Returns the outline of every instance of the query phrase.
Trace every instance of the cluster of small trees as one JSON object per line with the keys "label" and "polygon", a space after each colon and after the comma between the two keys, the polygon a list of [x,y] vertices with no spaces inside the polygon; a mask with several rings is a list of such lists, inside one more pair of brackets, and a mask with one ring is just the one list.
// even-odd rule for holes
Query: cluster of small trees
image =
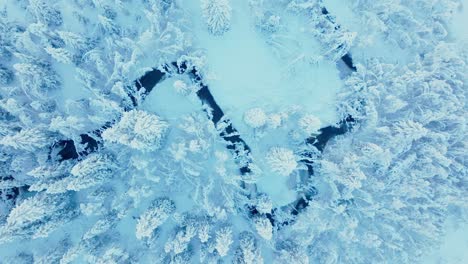
{"label": "cluster of small trees", "polygon": [[[378,2],[365,0],[353,0],[351,5],[354,11],[365,25],[370,25],[370,36],[383,33],[384,36],[395,45],[419,53],[424,53],[430,51],[437,43],[446,38],[448,34],[447,23],[459,7],[461,2],[457,0],[439,0],[431,2],[421,1],[393,1],[387,0]],[[431,19],[426,19],[430,13]]]}
{"label": "cluster of small trees", "polygon": [[[459,134],[466,119],[459,114],[466,111],[463,101],[466,75],[466,58],[454,45],[441,43],[423,58],[405,67],[381,63],[375,59],[347,80],[348,86],[360,91],[349,97],[342,108],[358,110],[361,127],[350,136],[340,138],[328,146],[313,181],[319,187],[319,196],[297,224],[297,231],[309,235],[301,239],[303,244],[313,242],[311,250],[314,254],[314,261],[323,262],[340,259],[346,262],[364,263],[370,256],[377,261],[411,262],[424,253],[424,249],[432,245],[441,237],[444,221],[453,208],[462,208],[466,200],[466,186],[459,185],[466,171],[463,152],[465,136]],[[320,225],[309,225],[311,219]],[[315,241],[310,241],[309,236],[313,236]]]}
{"label": "cluster of small trees", "polygon": [[[235,263],[254,264],[259,263],[264,263],[260,248],[261,242],[257,236],[253,233],[245,231],[238,234],[235,233],[235,229],[229,225],[217,223],[211,218],[197,216],[183,215],[179,225],[175,228],[173,234],[165,245],[165,252],[170,256],[166,257],[173,260],[183,258],[188,262],[193,261],[199,261],[203,263],[216,263],[224,260],[228,260],[232,259]],[[193,246],[199,242],[200,250],[199,259],[194,258]]]}
{"label": "cluster of small trees", "polygon": [[[14,262],[21,262],[22,258],[27,262],[49,263],[56,262],[66,263],[81,258],[92,263],[126,262],[131,256],[123,249],[111,245],[111,237],[116,235],[115,224],[123,218],[128,217],[135,203],[125,195],[116,195],[114,179],[126,174],[117,164],[126,160],[110,149],[87,156],[82,156],[87,145],[81,143],[84,134],[99,140],[98,130],[121,117],[124,108],[132,106],[129,94],[133,93],[136,98],[138,94],[132,82],[149,68],[161,63],[175,60],[192,44],[181,29],[185,23],[179,7],[172,1],[144,1],[138,10],[127,6],[135,5],[134,1],[77,1],[71,3],[64,1],[24,0],[12,2],[2,6],[0,12],[0,165],[1,169],[0,190],[0,215],[1,243],[21,243],[25,240],[37,241],[39,237],[52,247],[57,241],[49,236],[67,237],[70,232],[53,232],[77,217],[85,222],[94,217],[102,217],[83,236],[80,243],[64,243],[52,252],[45,253],[35,247],[24,250],[34,253],[14,256]],[[112,142],[120,143],[125,148],[136,148],[144,151],[158,149],[169,125],[157,116],[141,111],[129,112],[117,125],[105,130],[106,148]],[[77,94],[87,93],[82,100],[66,101],[60,95],[78,90]],[[117,132],[128,134],[128,138],[117,138]],[[67,155],[78,159],[62,161]],[[62,13],[64,4],[67,8],[67,16]],[[2,261],[12,260],[4,256],[2,251]],[[91,8],[96,12],[87,12]]]}
{"label": "cluster of small trees", "polygon": [[[403,48],[418,49],[424,56],[405,66],[386,64],[371,59],[346,80],[347,91],[340,95],[340,113],[353,116],[360,126],[350,134],[329,142],[320,161],[314,160],[315,176],[308,182],[317,188],[318,194],[295,222],[287,226],[274,225],[270,218],[279,217],[272,200],[266,195],[251,196],[241,185],[255,183],[257,167],[250,165],[251,174],[240,175],[239,166],[232,161],[219,134],[226,122],[219,122],[218,129],[203,114],[180,117],[166,148],[161,147],[169,131],[169,123],[158,116],[142,110],[122,111],[131,108],[143,98],[145,91],[134,89],[131,82],[159,62],[175,61],[191,47],[183,14],[175,1],[165,0],[142,1],[142,11],[128,8],[134,1],[75,1],[69,4],[71,17],[65,16],[59,7],[63,2],[16,0],[17,7],[27,11],[26,24],[9,20],[8,10],[0,14],[0,201],[0,215],[0,244],[18,245],[19,254],[1,259],[8,262],[67,263],[77,262],[102,263],[144,262],[145,258],[162,263],[189,263],[195,261],[214,263],[231,260],[237,263],[262,263],[270,253],[276,263],[366,263],[370,261],[403,263],[412,262],[440,235],[445,216],[453,210],[466,207],[466,145],[465,126],[466,54],[456,46],[439,41],[446,36],[445,22],[457,5],[457,1],[354,1],[357,11],[377,31],[396,41]],[[337,26],[332,16],[324,12],[322,1],[294,0],[287,3],[289,11],[307,14],[315,35],[323,44],[328,58],[335,60],[348,51],[354,36]],[[232,12],[228,0],[203,0],[201,4],[209,33],[220,36],[230,29]],[[271,171],[287,177],[298,168],[297,145],[270,148],[264,160]],[[286,124],[288,114],[266,113],[261,108],[251,108],[244,115],[244,123],[256,131],[274,129]],[[54,95],[75,76],[93,98],[57,106]],[[305,114],[294,118],[294,140],[301,141],[317,133],[322,121],[313,115]],[[103,137],[102,150],[85,156],[78,139],[94,130]],[[77,158],[61,161],[54,148],[67,137],[73,140]],[[264,31],[275,32],[280,28],[281,18],[263,11]],[[182,95],[190,94],[191,87],[179,80],[173,87]],[[58,68],[73,69],[69,76],[60,76]],[[251,5],[262,9],[261,1],[251,1]],[[35,246],[43,241],[47,249]]]}
{"label": "cluster of small trees", "polygon": [[321,56],[325,57],[333,61],[337,61],[347,53],[353,43],[357,33],[348,31],[337,23],[334,16],[328,13],[322,1],[312,0],[305,1],[301,0],[294,0],[288,3],[287,9],[293,12],[306,16],[310,25],[312,34],[318,41],[322,43],[323,49]]}

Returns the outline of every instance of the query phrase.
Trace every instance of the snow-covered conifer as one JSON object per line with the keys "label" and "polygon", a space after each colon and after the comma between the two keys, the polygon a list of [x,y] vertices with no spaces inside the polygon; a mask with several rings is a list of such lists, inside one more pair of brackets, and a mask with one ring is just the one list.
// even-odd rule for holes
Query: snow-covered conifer
{"label": "snow-covered conifer", "polygon": [[[193,252],[189,250],[188,250],[176,255],[167,255],[161,263],[180,264],[186,264],[193,263],[193,261],[191,260],[193,256]],[[207,263],[211,263],[213,262],[209,262]]]}
{"label": "snow-covered conifer", "polygon": [[273,235],[273,227],[271,223],[268,218],[263,217],[259,217],[254,220],[255,227],[259,235],[266,240],[271,240],[271,239]]}
{"label": "snow-covered conifer", "polygon": [[313,115],[309,114],[308,114],[300,118],[298,122],[299,126],[305,134],[310,135],[314,133],[317,133],[318,131],[321,127],[321,122],[319,118]]}
{"label": "snow-covered conifer", "polygon": [[113,20],[101,15],[98,15],[98,19],[100,28],[103,33],[108,34],[117,34],[119,33],[119,29],[117,25],[115,24]]}
{"label": "snow-covered conifer", "polygon": [[175,210],[175,206],[174,202],[166,198],[159,198],[152,203],[149,209],[146,210],[140,217],[136,226],[136,237],[139,239],[150,238],[152,235],[154,230],[164,223]]}
{"label": "snow-covered conifer", "polygon": [[253,128],[259,128],[265,125],[267,121],[267,116],[264,111],[260,108],[254,108],[247,110],[244,114],[244,122],[248,125]]}
{"label": "snow-covered conifer", "polygon": [[[117,212],[117,217],[121,217],[121,214],[125,214],[126,207],[125,207],[128,203],[124,205],[122,201],[125,198],[117,196],[117,199],[112,199],[116,196],[114,191],[108,189],[106,185],[102,185],[88,193],[86,201],[80,202],[80,210],[83,215],[90,216],[102,216],[108,214],[113,216]],[[109,205],[109,200],[110,198],[112,201]],[[110,212],[111,209],[114,212]]]}
{"label": "snow-covered conifer", "polygon": [[28,190],[31,191],[41,191],[47,189],[47,193],[49,190],[56,189],[56,190],[60,189],[60,191],[54,193],[66,192],[65,184],[59,186],[64,188],[55,188],[57,187],[56,181],[68,175],[70,170],[72,166],[72,161],[64,161],[57,164],[50,164],[39,166],[26,173],[31,176],[37,179],[36,183],[31,184]]}
{"label": "snow-covered conifer", "polygon": [[291,174],[296,168],[298,164],[295,156],[292,150],[286,148],[278,147],[274,147],[269,150],[266,157],[266,160],[272,171],[277,173],[283,176],[287,176]]}
{"label": "snow-covered conifer", "polygon": [[272,202],[269,196],[265,194],[260,194],[256,199],[256,207],[259,212],[263,214],[270,213],[272,212],[273,206]]}
{"label": "snow-covered conifer", "polygon": [[290,240],[285,240],[287,241],[283,241],[277,245],[277,258],[275,259],[275,263],[281,263],[302,264],[308,264],[309,262],[309,258],[306,252],[301,246]]}
{"label": "snow-covered conifer", "polygon": [[199,224],[198,231],[198,236],[200,240],[200,242],[205,243],[210,239],[210,226],[208,222],[203,222]]}
{"label": "snow-covered conifer", "polygon": [[45,1],[41,0],[31,0],[29,1],[30,3],[29,8],[31,12],[35,15],[37,20],[49,26],[60,26],[63,22],[63,18],[61,12],[53,7],[53,6]]}
{"label": "snow-covered conifer", "polygon": [[215,246],[216,249],[219,255],[222,257],[226,256],[229,250],[231,245],[233,242],[232,229],[229,227],[225,227],[216,231]]}
{"label": "snow-covered conifer", "polygon": [[159,149],[161,147],[162,141],[167,131],[169,126],[167,122],[162,120],[159,116],[147,113],[147,112],[139,110],[134,110],[124,113],[121,120],[112,127],[105,130],[102,134],[105,141],[120,143],[134,149],[145,151],[150,151]]}
{"label": "snow-covered conifer", "polygon": [[116,223],[115,220],[116,220],[114,215],[108,215],[103,218],[98,220],[83,236],[83,239],[87,240],[104,233],[114,227]]}
{"label": "snow-covered conifer", "polygon": [[84,37],[73,32],[65,31],[57,31],[57,33],[67,46],[78,51],[85,49],[88,45],[88,41]]}
{"label": "snow-covered conifer", "polygon": [[393,95],[388,95],[385,99],[383,103],[384,103],[384,111],[386,111],[386,113],[394,113],[403,108],[408,105],[407,104],[407,103],[399,98]]}
{"label": "snow-covered conifer", "polygon": [[72,54],[67,50],[63,48],[56,48],[49,46],[44,48],[47,53],[54,59],[59,62],[66,64],[70,64],[72,61]]}
{"label": "snow-covered conifer", "polygon": [[81,132],[86,130],[86,120],[77,116],[69,116],[65,118],[61,116],[57,116],[51,120],[49,130],[58,132],[65,136],[69,138],[72,138],[77,135]]}
{"label": "snow-covered conifer", "polygon": [[393,127],[393,131],[394,131],[396,135],[400,137],[410,141],[419,139],[427,134],[428,131],[419,123],[409,120],[405,120],[407,121],[400,121],[396,123]]}
{"label": "snow-covered conifer", "polygon": [[184,95],[188,95],[191,91],[191,88],[188,84],[181,80],[176,80],[173,84],[173,86],[175,90],[178,94]]}
{"label": "snow-covered conifer", "polygon": [[232,10],[230,5],[229,0],[201,0],[201,6],[203,11],[203,15],[206,21],[208,28],[209,32],[215,35],[221,35],[230,29]]}
{"label": "snow-covered conifer", "polygon": [[82,249],[82,246],[79,244],[69,248],[61,258],[59,263],[62,264],[68,264],[73,263],[80,254]]}
{"label": "snow-covered conifer", "polygon": [[165,245],[165,252],[170,254],[171,250],[174,254],[179,254],[186,251],[188,248],[190,241],[195,237],[197,233],[196,226],[192,223],[186,225],[179,230],[178,231],[173,238],[168,241]]}
{"label": "snow-covered conifer", "polygon": [[270,114],[267,119],[267,123],[269,127],[275,129],[281,126],[281,125],[283,121],[283,116],[282,118],[281,114]]}
{"label": "snow-covered conifer", "polygon": [[64,181],[67,182],[67,189],[76,191],[84,189],[102,184],[107,180],[113,177],[116,172],[117,166],[114,162],[112,156],[103,154],[92,154],[74,166],[71,170],[72,176],[65,178]]}
{"label": "snow-covered conifer", "polygon": [[263,264],[264,262],[256,240],[253,234],[249,232],[242,232],[239,236],[239,246],[235,253],[235,263],[242,264]]}
{"label": "snow-covered conifer", "polygon": [[0,230],[0,242],[7,242],[18,238],[20,239],[46,237],[53,231],[69,221],[75,215],[75,211],[70,202],[70,198],[67,194],[51,195],[40,193],[25,200],[16,206],[9,214],[5,224]]}
{"label": "snow-covered conifer", "polygon": [[97,99],[91,99],[88,106],[91,113],[88,115],[88,119],[96,124],[101,125],[105,124],[111,120],[116,120],[121,114],[122,110],[118,103],[112,100],[104,98]]}
{"label": "snow-covered conifer", "polygon": [[16,74],[21,82],[21,84],[24,88],[27,93],[41,98],[46,96],[48,92],[57,90],[61,86],[61,81],[57,73],[54,71],[49,63],[41,62],[35,63],[17,63],[12,66],[16,70]]}
{"label": "snow-covered conifer", "polygon": [[42,148],[50,144],[49,135],[44,131],[40,129],[36,128],[29,129],[23,129],[19,132],[15,134],[6,136],[0,139],[0,144],[2,145],[9,146],[15,149],[21,150],[32,151]]}

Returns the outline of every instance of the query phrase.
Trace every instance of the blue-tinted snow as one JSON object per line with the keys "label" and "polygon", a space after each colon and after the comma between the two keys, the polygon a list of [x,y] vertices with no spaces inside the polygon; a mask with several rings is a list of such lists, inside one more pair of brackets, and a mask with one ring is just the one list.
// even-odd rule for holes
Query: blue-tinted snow
{"label": "blue-tinted snow", "polygon": [[232,121],[244,139],[251,147],[255,162],[263,171],[262,177],[258,183],[259,190],[268,193],[278,205],[284,205],[296,200],[295,192],[288,183],[289,179],[271,172],[265,164],[264,158],[268,150],[274,146],[288,146],[290,127],[271,132],[260,140],[254,135],[255,131],[246,125],[243,120],[244,112],[253,107],[259,107],[270,113],[282,112],[295,107],[301,108],[298,112],[313,114],[320,118],[324,125],[337,123],[335,94],[341,89],[342,85],[335,63],[323,61],[317,64],[305,63],[300,60],[319,55],[319,45],[310,34],[302,32],[303,18],[285,13],[285,18],[288,35],[280,36],[279,40],[286,50],[281,52],[293,52],[293,57],[283,58],[276,56],[272,47],[266,43],[266,39],[255,27],[250,7],[246,1],[231,1],[233,12],[231,29],[221,36],[213,36],[208,33],[199,4],[195,1],[184,1],[184,6],[192,20],[192,27],[195,37],[194,42],[206,52],[209,70],[204,78],[217,102]]}
{"label": "blue-tinted snow", "polygon": [[[274,146],[291,147],[290,133],[297,127],[297,118],[304,113],[310,113],[319,117],[324,125],[335,124],[338,120],[335,111],[335,94],[343,89],[335,63],[323,61],[315,64],[304,63],[299,59],[318,55],[318,43],[309,35],[303,32],[301,17],[284,13],[281,18],[288,34],[277,40],[286,47],[278,53],[292,56],[277,56],[278,51],[265,43],[266,38],[254,26],[251,11],[246,2],[231,0],[233,15],[231,29],[222,36],[213,36],[208,33],[202,17],[198,1],[182,0],[181,4],[191,22],[189,30],[193,31],[195,46],[206,51],[208,69],[204,71],[204,78],[219,105],[223,109],[252,149],[255,162],[263,171],[258,182],[259,191],[268,193],[273,199],[274,206],[284,205],[296,199],[296,194],[293,190],[297,174],[285,178],[270,171],[265,161],[265,154]],[[106,187],[113,187],[116,193],[111,196],[128,198],[116,210],[124,214],[119,220],[112,237],[112,243],[128,251],[146,255],[138,260],[143,263],[157,262],[152,250],[148,250],[143,243],[135,239],[135,222],[155,196],[167,195],[174,199],[178,209],[177,214],[191,211],[198,206],[193,203],[195,192],[189,183],[161,188],[160,182],[164,181],[155,165],[167,151],[145,154],[130,151],[122,147],[117,147],[115,153],[131,156],[132,161],[128,163],[131,170],[106,183]],[[199,113],[203,115],[200,101],[193,93],[187,96],[175,92],[174,81],[182,81],[190,85],[190,79],[183,75],[163,80],[138,108],[160,116],[171,124],[172,128],[167,141],[172,143],[183,136],[177,129],[182,116]],[[75,246],[82,240],[82,234],[89,230],[100,217],[82,216],[55,231],[46,239],[18,241],[1,245],[0,256],[14,256],[24,250],[47,251],[52,244],[63,244],[58,240],[68,235]],[[457,225],[460,219],[453,219],[454,224],[449,221],[446,225],[446,234],[440,251],[429,254],[423,263],[467,263],[466,224]],[[382,35],[374,35],[366,45],[363,38],[351,49],[354,59],[359,63],[365,63],[369,57],[381,57],[386,62],[405,64],[412,59],[410,52],[404,51],[393,43],[387,43]],[[67,102],[77,102],[82,99],[94,98],[95,94],[76,81],[74,66],[53,62],[53,67],[63,78],[62,89],[50,95],[57,102],[60,114],[68,113]],[[158,66],[156,42],[147,41],[156,36],[140,36],[140,40],[134,48],[137,63],[129,66],[126,78],[134,81],[147,69]],[[242,117],[246,110],[253,107],[262,107],[267,114],[289,113],[290,118],[279,128],[266,131],[262,129],[254,130],[245,124]],[[366,26],[356,16],[347,2],[324,0],[327,10],[337,17],[338,23],[361,36],[367,36]],[[63,29],[82,34],[94,33],[97,29],[81,27],[75,20],[74,11],[69,2],[63,1],[57,4],[64,17]],[[449,29],[450,37],[466,42],[466,0],[465,7],[454,18],[453,23]],[[250,219],[241,213],[229,216],[228,222],[233,226],[236,234],[246,230],[255,232]],[[14,1],[7,1],[6,6],[11,20],[28,23],[30,18],[25,16],[25,11],[15,5]],[[203,177],[219,180],[219,176],[213,171],[218,161],[211,157],[195,160],[204,166]],[[181,215],[175,215],[162,229],[156,242],[161,249],[176,227],[176,218]],[[125,24],[136,32],[145,31],[149,26],[147,19],[139,19],[138,27],[132,26],[137,23],[124,14],[116,18],[119,24]],[[276,257],[275,241],[265,241],[260,238],[264,263],[271,263]],[[326,186],[317,186],[324,203],[319,205],[328,204],[333,197]],[[85,202],[89,192],[70,192],[77,204]],[[99,12],[93,8],[84,11],[86,18],[95,20]],[[239,169],[229,160],[228,173],[235,175]],[[226,151],[221,138],[213,148],[219,151]],[[330,219],[316,219],[313,225],[328,225]],[[136,162],[147,163],[140,169],[133,169]],[[32,192],[23,192],[21,197],[34,196]],[[286,228],[284,232],[278,235],[279,240],[290,231]],[[80,256],[76,261],[83,264],[86,260]],[[135,208],[128,204],[130,200],[135,201]],[[75,114],[88,114],[76,109]],[[322,243],[334,243],[323,238]],[[211,197],[213,201],[219,201],[219,197]],[[224,259],[230,263],[232,255]],[[27,1],[15,1],[21,5]],[[168,3],[171,1],[158,1],[158,3]],[[199,244],[194,243],[197,251]],[[302,224],[313,221],[309,219]],[[331,218],[338,216],[332,213]],[[98,92],[101,87],[95,87]]]}

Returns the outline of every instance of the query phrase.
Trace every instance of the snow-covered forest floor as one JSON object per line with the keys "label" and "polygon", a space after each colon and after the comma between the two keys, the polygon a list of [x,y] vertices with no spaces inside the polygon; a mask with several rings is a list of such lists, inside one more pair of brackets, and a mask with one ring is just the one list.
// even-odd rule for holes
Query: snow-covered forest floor
{"label": "snow-covered forest floor", "polygon": [[468,2],[464,0],[346,0],[59,0],[0,0],[0,264],[27,263],[468,263],[468,233],[466,100],[468,49]]}

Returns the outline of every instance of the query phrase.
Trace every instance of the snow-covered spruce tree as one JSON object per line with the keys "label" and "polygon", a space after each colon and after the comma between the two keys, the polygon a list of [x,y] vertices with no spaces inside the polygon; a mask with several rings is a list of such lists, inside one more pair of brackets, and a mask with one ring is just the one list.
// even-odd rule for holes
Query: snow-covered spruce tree
{"label": "snow-covered spruce tree", "polygon": [[[161,263],[174,264],[183,264],[194,263],[192,262],[193,252],[191,251],[184,251],[183,253],[172,256],[173,255],[166,255],[163,261],[159,262]],[[210,262],[208,263],[213,263],[211,262]]]}
{"label": "snow-covered spruce tree", "polygon": [[190,94],[191,91],[192,93],[193,87],[189,86],[188,84],[181,80],[176,80],[173,84],[174,90],[177,91],[175,92],[184,96],[186,96]]}
{"label": "snow-covered spruce tree", "polygon": [[273,113],[273,114],[268,115],[267,122],[268,127],[272,129],[276,129],[280,127],[285,120],[283,119],[285,119],[282,115],[277,113]]}
{"label": "snow-covered spruce tree", "polygon": [[216,251],[218,252],[219,256],[223,257],[227,255],[230,249],[230,247],[233,242],[232,228],[228,227],[224,227],[216,231],[215,244]]}
{"label": "snow-covered spruce tree", "polygon": [[180,254],[189,250],[189,244],[192,239],[197,235],[197,226],[195,221],[188,221],[188,223],[184,223],[176,229],[175,235],[166,242],[164,249],[166,253],[171,254],[176,254],[174,255]]}
{"label": "snow-covered spruce tree", "polygon": [[[65,184],[61,184],[57,182],[59,182],[64,178],[68,176],[73,164],[71,161],[65,161],[58,163],[48,163],[37,167],[27,172],[27,175],[34,177],[34,181],[27,190],[30,191],[35,191],[37,192],[45,190],[49,193],[56,193],[65,192]],[[56,184],[58,183],[58,187]]]}
{"label": "snow-covered spruce tree", "polygon": [[253,128],[259,128],[264,126],[267,122],[267,116],[264,111],[260,108],[254,108],[247,110],[244,114],[244,122],[248,125]]}
{"label": "snow-covered spruce tree", "polygon": [[321,127],[321,123],[320,119],[313,115],[309,114],[307,115],[305,115],[299,119],[298,124],[300,128],[304,133],[305,134],[310,136],[310,135],[318,132],[318,131]]}
{"label": "snow-covered spruce tree", "polygon": [[197,235],[201,243],[206,243],[211,238],[210,234],[211,228],[210,224],[207,220],[203,220],[198,222],[198,233]]}
{"label": "snow-covered spruce tree", "polygon": [[258,194],[258,195],[255,202],[255,206],[259,212],[263,214],[270,213],[272,213],[271,212],[273,208],[273,204],[270,197],[268,195],[264,194]]}
{"label": "snow-covered spruce tree", "polygon": [[61,82],[60,78],[57,73],[53,70],[51,65],[47,62],[39,61],[33,61],[35,62],[17,63],[12,66],[16,71],[16,75],[19,79],[22,87],[25,93],[40,98],[44,98],[47,96],[48,92],[57,90],[60,86]]}
{"label": "snow-covered spruce tree", "polygon": [[53,231],[70,221],[75,215],[75,210],[71,202],[71,198],[69,194],[50,195],[43,193],[39,193],[19,203],[9,214],[6,223],[0,228],[0,242],[6,242],[17,239],[35,239],[41,237],[46,237]]}
{"label": "snow-covered spruce tree", "polygon": [[118,167],[113,156],[109,154],[99,153],[90,155],[72,167],[72,163],[66,162],[39,167],[27,173],[38,180],[30,186],[29,191],[40,191],[44,190],[48,193],[53,194],[60,193],[64,193],[71,190],[76,191],[101,186],[114,177],[118,172]]}
{"label": "snow-covered spruce tree", "polygon": [[268,34],[272,34],[276,33],[281,30],[281,26],[283,25],[282,17],[278,13],[273,11],[274,8],[277,7],[277,3],[259,0],[250,0],[249,3],[251,10],[251,12],[255,20],[255,25],[264,33]]}
{"label": "snow-covered spruce tree", "polygon": [[8,24],[5,20],[5,19],[0,18],[0,58],[4,64],[12,59],[12,52],[8,49],[10,48],[12,44],[11,43],[12,39],[11,34],[9,22]]}
{"label": "snow-covered spruce tree", "polygon": [[127,146],[131,148],[143,151],[152,151],[160,148],[164,137],[167,132],[169,126],[167,122],[162,120],[159,116],[147,113],[147,112],[139,110],[133,110],[124,113],[120,121],[112,127],[105,130],[102,134],[105,141],[119,143]]}
{"label": "snow-covered spruce tree", "polygon": [[88,216],[103,216],[107,214],[111,215],[115,212],[117,212],[117,217],[122,217],[127,213],[127,209],[129,205],[128,199],[126,196],[124,197],[118,195],[113,188],[108,185],[103,185],[87,193],[87,198],[80,203],[80,210],[83,215]]}
{"label": "snow-covered spruce tree", "polygon": [[45,1],[41,0],[30,0],[29,2],[30,4],[28,8],[31,13],[36,17],[37,21],[39,21],[49,26],[60,26],[63,22],[63,20],[61,12]]}
{"label": "snow-covered spruce tree", "polygon": [[68,47],[74,50],[77,52],[86,50],[91,47],[91,44],[89,40],[85,37],[76,33],[68,31],[56,31],[56,32],[60,38],[65,44]]}
{"label": "snow-covered spruce tree", "polygon": [[[9,126],[3,126],[4,130],[2,131],[2,135],[12,135],[18,132],[21,128],[26,127],[33,129],[34,126],[37,126],[40,120],[38,117],[32,110],[25,99],[20,97],[24,96],[18,89],[13,90],[18,93],[11,94],[11,98],[0,99],[0,107],[8,113],[8,119]],[[17,99],[13,98],[16,97]]]}
{"label": "snow-covered spruce tree", "polygon": [[114,120],[118,118],[123,110],[117,102],[104,98],[100,98],[98,99],[89,101],[89,108],[92,114],[87,117],[93,122],[100,125],[105,124],[110,120]]}
{"label": "snow-covered spruce tree", "polygon": [[139,217],[138,222],[136,226],[136,236],[138,239],[151,238],[154,230],[164,223],[175,210],[175,203],[167,198],[159,198],[152,202],[151,206]]}
{"label": "snow-covered spruce tree", "polygon": [[254,234],[244,231],[239,236],[239,245],[234,255],[235,261],[233,262],[240,264],[260,264],[264,263],[258,243],[255,238]]}
{"label": "snow-covered spruce tree", "polygon": [[23,129],[17,133],[12,135],[6,135],[0,139],[0,144],[2,145],[11,147],[15,149],[28,151],[32,152],[39,149],[44,147],[50,144],[50,136],[44,131],[38,128],[33,128],[29,129]]}
{"label": "snow-covered spruce tree", "polygon": [[113,214],[109,214],[96,221],[96,223],[83,235],[82,239],[87,240],[105,233],[106,232],[114,228],[117,223],[116,220],[116,216]]}
{"label": "snow-covered spruce tree", "polygon": [[112,156],[104,154],[94,154],[89,156],[74,166],[71,170],[71,176],[63,180],[67,183],[67,189],[76,191],[100,185],[104,183],[108,180],[113,177],[117,170],[117,165],[116,165]]}
{"label": "snow-covered spruce tree", "polygon": [[283,176],[288,176],[296,169],[298,164],[295,156],[292,150],[286,148],[278,147],[274,147],[269,150],[266,157],[266,160],[272,171],[277,173]]}
{"label": "snow-covered spruce tree", "polygon": [[210,33],[214,35],[221,35],[230,29],[231,21],[232,10],[230,6],[229,0],[201,0],[201,5],[204,17]]}
{"label": "snow-covered spruce tree", "polygon": [[99,28],[104,35],[113,35],[120,36],[121,34],[120,28],[116,25],[115,21],[107,17],[102,15],[98,15]]}
{"label": "snow-covered spruce tree", "polygon": [[342,56],[346,54],[350,48],[356,37],[356,33],[347,31],[339,25],[337,23],[332,15],[328,13],[326,14],[322,12],[323,8],[323,1],[318,1],[314,0],[310,1],[297,0],[293,0],[288,3],[287,9],[293,12],[303,15],[308,19],[310,30],[309,30],[322,45],[322,52],[323,56],[328,58],[333,61],[339,60]]}
{"label": "snow-covered spruce tree", "polygon": [[68,64],[72,63],[73,57],[71,53],[67,50],[63,48],[55,48],[51,46],[49,46],[44,48],[45,50],[52,58],[61,63]]}
{"label": "snow-covered spruce tree", "polygon": [[273,236],[273,227],[270,221],[265,217],[257,217],[254,221],[255,228],[260,236],[261,237],[266,240],[271,240]]}
{"label": "snow-covered spruce tree", "polygon": [[87,120],[81,117],[75,116],[68,116],[65,118],[61,116],[54,117],[56,118],[51,119],[49,130],[61,133],[63,135],[68,138],[73,138],[80,134],[80,132],[85,131],[89,128],[86,123]]}

